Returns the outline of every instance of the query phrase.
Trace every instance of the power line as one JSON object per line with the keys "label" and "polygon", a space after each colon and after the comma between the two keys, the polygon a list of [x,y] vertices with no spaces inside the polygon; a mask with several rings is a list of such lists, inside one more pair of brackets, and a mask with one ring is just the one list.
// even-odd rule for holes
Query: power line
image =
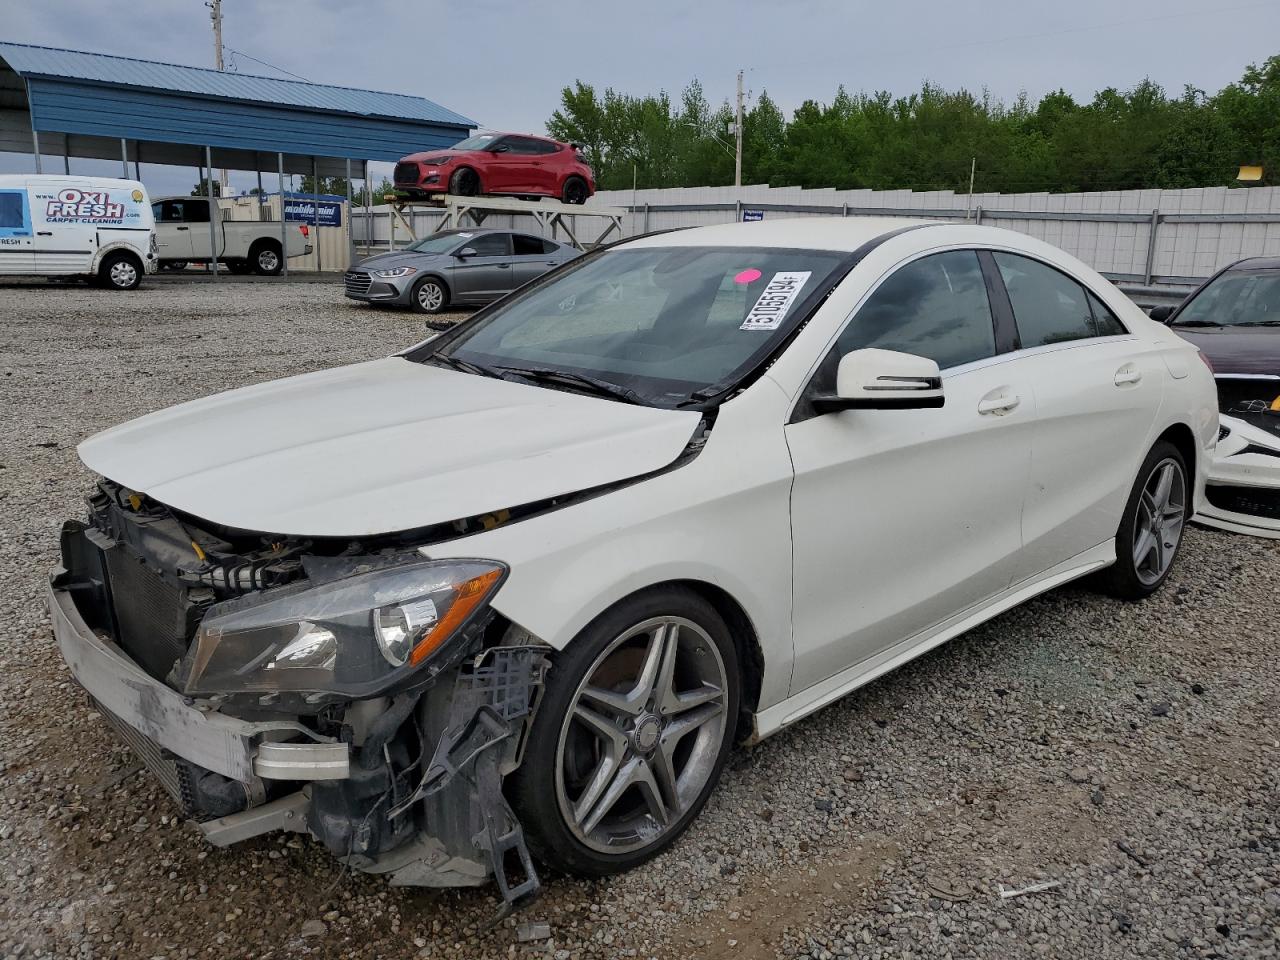
{"label": "power line", "polygon": [[239,72],[235,62],[235,58],[239,57],[267,67],[292,78],[309,83],[313,81],[284,69],[272,63],[254,57],[242,51],[236,49],[224,44],[224,49],[233,55],[231,66],[232,71]]}

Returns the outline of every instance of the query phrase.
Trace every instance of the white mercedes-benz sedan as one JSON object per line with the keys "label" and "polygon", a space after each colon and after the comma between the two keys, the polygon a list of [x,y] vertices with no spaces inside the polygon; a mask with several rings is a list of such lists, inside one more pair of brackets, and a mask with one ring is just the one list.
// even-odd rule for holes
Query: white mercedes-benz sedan
{"label": "white mercedes-benz sedan", "polygon": [[1116,596],[1139,601],[1164,583],[1203,490],[1219,429],[1213,377],[1198,353],[1072,256],[1020,234],[966,224],[827,218],[716,226],[635,238],[572,261],[436,337],[393,357],[252,386],[154,413],[84,441],[78,453],[100,479],[84,519],[67,522],[49,596],[57,641],[72,674],[213,843],[226,844],[271,830],[306,831],[353,867],[422,886],[497,883],[508,906],[538,889],[536,862],[591,876],[628,869],[673,844],[704,805],[735,742],[758,740],[1027,598],[1086,575]]}

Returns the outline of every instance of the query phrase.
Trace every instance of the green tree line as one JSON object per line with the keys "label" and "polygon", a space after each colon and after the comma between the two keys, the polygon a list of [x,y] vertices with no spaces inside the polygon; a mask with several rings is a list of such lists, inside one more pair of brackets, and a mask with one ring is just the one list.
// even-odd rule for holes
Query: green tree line
{"label": "green tree line", "polygon": [[[1212,95],[1188,85],[1176,98],[1148,79],[1125,91],[1108,86],[1083,104],[1061,89],[1033,102],[1024,94],[1011,104],[964,90],[948,91],[927,81],[917,93],[896,97],[887,92],[849,94],[842,85],[828,104],[808,99],[788,117],[764,91],[744,114],[743,182],[816,187],[967,191],[971,161],[976,158],[977,192],[1079,191],[1213,186],[1234,184],[1240,165],[1262,165],[1265,183],[1280,183],[1280,54],[1246,69],[1240,79]],[[578,82],[562,91],[561,104],[546,124],[551,136],[583,145],[602,189],[649,188],[732,184],[733,180],[732,110],[728,102],[713,108],[696,79],[674,101],[666,92],[635,96]]]}

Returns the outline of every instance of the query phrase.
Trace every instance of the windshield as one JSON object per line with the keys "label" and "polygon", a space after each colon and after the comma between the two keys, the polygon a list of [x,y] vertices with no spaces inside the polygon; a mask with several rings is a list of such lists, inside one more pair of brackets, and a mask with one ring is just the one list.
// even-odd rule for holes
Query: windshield
{"label": "windshield", "polygon": [[479,134],[468,138],[454,145],[449,149],[466,151],[471,150],[482,150],[494,141],[498,135],[494,134]]}
{"label": "windshield", "polygon": [[[678,247],[611,251],[585,259],[461,327],[437,350],[446,357],[501,374],[508,368],[544,374],[549,369],[622,387],[641,403],[673,407],[700,391],[732,386],[778,345],[838,278],[839,268],[848,255],[829,251]],[[421,362],[437,352],[432,344],[410,356]]]}
{"label": "windshield", "polygon": [[1280,272],[1256,273],[1242,273],[1232,272],[1223,275],[1208,285],[1184,307],[1173,321],[1174,325],[1221,325],[1225,326],[1280,325]]}
{"label": "windshield", "polygon": [[405,250],[430,254],[440,254],[447,253],[456,247],[460,241],[469,239],[475,234],[471,232],[457,231],[446,231],[433,234],[415,242],[406,247]]}

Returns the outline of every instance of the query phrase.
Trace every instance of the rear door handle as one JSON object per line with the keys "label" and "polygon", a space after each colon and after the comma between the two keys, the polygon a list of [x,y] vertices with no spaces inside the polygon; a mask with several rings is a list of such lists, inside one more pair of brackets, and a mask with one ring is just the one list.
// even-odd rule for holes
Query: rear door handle
{"label": "rear door handle", "polygon": [[1142,379],[1142,373],[1134,364],[1128,363],[1117,370],[1114,377],[1114,381],[1115,385],[1120,386],[1139,383]]}
{"label": "rear door handle", "polygon": [[176,230],[181,231],[187,231],[189,228],[186,226],[178,226],[177,225]]}
{"label": "rear door handle", "polygon": [[1002,415],[1010,412],[1019,406],[1022,399],[1016,395],[1005,395],[1003,396],[989,397],[979,401],[977,409],[980,414],[987,415]]}

